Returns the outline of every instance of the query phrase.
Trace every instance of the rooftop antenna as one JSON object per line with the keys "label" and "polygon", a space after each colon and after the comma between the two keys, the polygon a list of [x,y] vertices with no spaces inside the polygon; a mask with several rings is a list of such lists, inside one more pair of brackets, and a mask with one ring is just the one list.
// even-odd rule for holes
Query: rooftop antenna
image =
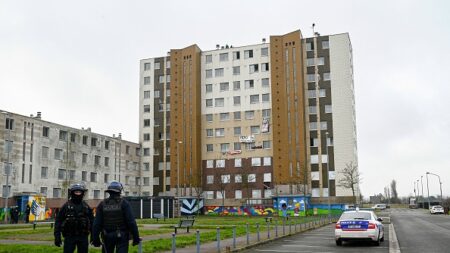
{"label": "rooftop antenna", "polygon": [[314,31],[315,25],[315,23],[313,23],[312,25],[313,37],[315,34],[315,29]]}

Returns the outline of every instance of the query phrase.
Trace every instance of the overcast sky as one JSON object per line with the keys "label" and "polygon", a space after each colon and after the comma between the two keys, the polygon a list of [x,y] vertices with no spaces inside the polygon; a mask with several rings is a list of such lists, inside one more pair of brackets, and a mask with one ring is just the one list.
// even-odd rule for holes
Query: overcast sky
{"label": "overcast sky", "polygon": [[[441,176],[444,195],[450,195],[450,83],[445,76],[450,73],[450,1],[284,1],[280,0],[174,1],[10,1],[0,0],[0,109],[27,115],[41,111],[45,120],[78,128],[89,127],[95,132],[107,135],[122,133],[124,139],[138,142],[139,59],[163,56],[172,48],[182,48],[195,43],[203,50],[213,50],[216,44],[230,44],[237,46],[259,43],[263,39],[300,29],[305,37],[312,37],[311,24],[316,22],[316,30],[323,35],[349,32],[353,47],[359,165],[363,180],[361,187],[364,197],[382,192],[392,179],[397,179],[398,193],[403,196],[413,194],[413,182],[429,171]],[[439,194],[438,177],[430,176],[430,195]],[[424,189],[426,194],[426,181],[424,176]]]}

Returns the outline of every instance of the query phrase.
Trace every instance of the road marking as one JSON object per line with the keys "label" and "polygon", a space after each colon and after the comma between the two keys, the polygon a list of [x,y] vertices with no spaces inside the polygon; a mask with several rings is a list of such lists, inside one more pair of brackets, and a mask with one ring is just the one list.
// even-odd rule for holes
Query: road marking
{"label": "road marking", "polygon": [[254,251],[263,252],[277,252],[294,253],[333,253],[334,251],[302,251],[295,251],[287,250],[273,249],[275,250],[267,249],[257,249]]}
{"label": "road marking", "polygon": [[393,223],[391,222],[389,226],[389,253],[401,253],[401,252],[396,235]]}

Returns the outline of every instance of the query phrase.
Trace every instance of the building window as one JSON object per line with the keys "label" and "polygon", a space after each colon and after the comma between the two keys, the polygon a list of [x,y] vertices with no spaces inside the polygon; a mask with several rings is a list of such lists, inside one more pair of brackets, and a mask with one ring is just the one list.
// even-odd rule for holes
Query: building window
{"label": "building window", "polygon": [[262,63],[261,66],[261,71],[263,72],[265,72],[269,71],[269,63]]}
{"label": "building window", "polygon": [[109,150],[110,141],[106,140],[105,139],[104,145],[106,150]]}
{"label": "building window", "polygon": [[40,194],[41,194],[45,196],[47,195],[47,189],[49,188],[45,187],[40,187]]}
{"label": "building window", "polygon": [[149,99],[150,97],[150,93],[151,95],[150,91],[144,91],[144,99]]}
{"label": "building window", "polygon": [[316,80],[316,75],[314,74],[307,74],[307,81],[310,82],[315,82]]}
{"label": "building window", "polygon": [[154,98],[160,98],[160,90],[154,90]]}
{"label": "building window", "polygon": [[265,118],[270,118],[271,116],[271,109],[263,109],[262,112],[262,117]]}
{"label": "building window", "polygon": [[233,75],[240,75],[240,66],[234,66],[233,69]]}
{"label": "building window", "polygon": [[247,182],[252,183],[256,182],[256,174],[248,174],[247,178]]}
{"label": "building window", "polygon": [[242,97],[238,96],[234,96],[233,99],[233,104],[236,105],[240,105],[241,103],[241,99],[240,98]]}
{"label": "building window", "polygon": [[[42,153],[41,157],[44,159],[48,159],[48,154],[49,148],[44,146],[42,146]],[[10,151],[11,151],[12,146],[12,142],[10,142],[9,152]]]}
{"label": "building window", "polygon": [[309,106],[308,108],[309,114],[313,115],[316,114],[317,114],[317,107],[315,106]]}
{"label": "building window", "polygon": [[213,152],[213,144],[206,144],[206,151],[209,152]]}
{"label": "building window", "polygon": [[144,110],[143,108],[144,113],[149,113],[150,111],[150,105],[144,105]]}
{"label": "building window", "polygon": [[257,95],[250,95],[250,104],[254,104],[259,103],[259,94],[255,94]]}
{"label": "building window", "polygon": [[250,65],[249,66],[249,72],[250,74],[259,72],[259,65],[257,64],[252,64]]}
{"label": "building window", "polygon": [[58,178],[59,180],[63,180],[66,179],[66,170],[62,169],[58,169]]}
{"label": "building window", "polygon": [[221,175],[221,182],[225,184],[230,183],[231,179],[230,181],[230,174],[226,174],[228,175]]}
{"label": "building window", "polygon": [[206,114],[206,119],[208,122],[212,122],[213,120],[213,115],[211,114]]}
{"label": "building window", "polygon": [[43,130],[43,137],[49,137],[49,129],[50,131],[49,127],[45,127],[44,125]]}
{"label": "building window", "polygon": [[229,89],[229,83],[227,82],[223,82],[221,83],[220,84],[220,91],[228,91]]}
{"label": "building window", "polygon": [[144,152],[143,156],[150,156],[150,148],[144,148],[143,151]]}
{"label": "building window", "polygon": [[140,182],[141,184],[140,180],[141,182],[140,177],[136,177],[135,180],[135,184],[136,186],[140,186]]}
{"label": "building window", "polygon": [[214,199],[214,191],[205,191],[206,197],[206,199]]}
{"label": "building window", "polygon": [[260,199],[261,197],[261,190],[252,190],[252,198],[256,199]]}
{"label": "building window", "polygon": [[314,50],[313,45],[315,45],[311,42],[312,43],[306,43],[306,51],[310,51]]}
{"label": "building window", "polygon": [[144,127],[150,127],[150,119],[144,119]]}
{"label": "building window", "polygon": [[5,125],[5,129],[9,130],[13,130],[14,126],[14,119],[8,118],[6,118]]}
{"label": "building window", "polygon": [[109,157],[105,157],[104,160],[104,166],[107,167],[109,166]]}
{"label": "building window", "polygon": [[41,167],[41,178],[43,179],[47,179],[48,177],[48,167]]}
{"label": "building window", "polygon": [[213,168],[214,166],[214,160],[207,160],[206,165],[207,168]]}
{"label": "building window", "polygon": [[69,180],[75,180],[75,176],[76,172],[75,170],[69,170],[68,172]]}
{"label": "building window", "polygon": [[238,158],[234,160],[234,166],[237,167],[242,167],[242,162],[241,158]]}
{"label": "building window", "polygon": [[240,111],[236,111],[232,114],[234,114],[234,120],[241,120],[241,112]]}
{"label": "building window", "polygon": [[224,61],[228,61],[228,53],[220,53],[219,56],[219,61],[223,62]]}
{"label": "building window", "polygon": [[90,182],[97,182],[97,173],[93,172],[91,172],[90,175]]}
{"label": "building window", "polygon": [[206,71],[205,69],[206,78],[212,78],[212,72],[213,74],[212,69],[207,69]]}
{"label": "building window", "polygon": [[251,160],[251,166],[261,166],[261,158],[259,157],[253,157]]}
{"label": "building window", "polygon": [[62,149],[55,149],[54,155],[54,159],[57,160],[62,160],[63,158],[63,153]]}
{"label": "building window", "polygon": [[330,105],[325,105],[325,113],[332,113],[332,106]]}
{"label": "building window", "polygon": [[223,107],[224,105],[224,98],[216,98],[215,101],[215,107]]}
{"label": "building window", "polygon": [[144,76],[144,83],[145,85],[150,84],[150,76],[146,76],[145,78]]}
{"label": "building window", "polygon": [[53,198],[60,198],[61,196],[61,188],[53,188]]}
{"label": "building window", "polygon": [[245,50],[244,53],[244,59],[253,58],[253,50]]}
{"label": "building window", "polygon": [[205,87],[206,93],[214,92],[213,91],[213,85],[211,84],[206,84]]}
{"label": "building window", "polygon": [[223,137],[224,135],[224,130],[225,132],[224,128],[217,128],[215,129],[216,135],[216,137]]}
{"label": "building window", "polygon": [[255,111],[251,110],[252,111],[245,111],[245,119],[248,120],[254,119],[254,117]]}
{"label": "building window", "polygon": [[97,140],[98,142],[97,138],[91,138],[91,146],[95,146],[93,147],[97,146]]}
{"label": "building window", "polygon": [[87,181],[87,171],[82,171],[82,181]]}
{"label": "building window", "polygon": [[144,171],[149,171],[150,169],[150,163],[143,163]]}
{"label": "building window", "polygon": [[233,60],[239,60],[240,58],[240,51],[234,51],[233,54]]}
{"label": "building window", "polygon": [[245,80],[245,88],[248,89],[253,89],[254,87],[254,80]]}
{"label": "building window", "polygon": [[206,63],[212,63],[212,55],[206,55],[205,58]]}
{"label": "building window", "polygon": [[143,135],[144,142],[145,141],[150,141],[150,134],[147,133]]}
{"label": "building window", "polygon": [[235,190],[235,199],[242,199],[242,190]]}
{"label": "building window", "polygon": [[67,131],[60,130],[59,133],[59,140],[63,141],[67,141],[67,133],[68,135]]}
{"label": "building window", "polygon": [[218,191],[216,191],[216,199],[223,199],[227,197],[225,197],[226,193],[224,190],[224,192]]}
{"label": "building window", "polygon": [[262,182],[271,182],[271,173],[264,173],[264,178],[263,179],[264,181]]}
{"label": "building window", "polygon": [[154,70],[155,68],[155,70],[159,70],[160,68],[160,62],[155,62]]}
{"label": "building window", "polygon": [[261,81],[261,86],[264,87],[269,87],[269,78],[262,78]]}
{"label": "building window", "polygon": [[109,183],[109,174],[105,173],[104,176],[104,183]]}
{"label": "building window", "polygon": [[234,91],[239,90],[240,90],[240,81],[233,81],[233,90],[236,90]]}
{"label": "building window", "polygon": [[82,164],[86,164],[87,162],[87,160],[88,154],[84,153],[82,155]]}
{"label": "building window", "polygon": [[[308,90],[308,98],[316,98],[316,90]],[[326,97],[326,90],[324,89],[320,89],[319,92],[319,97]]]}
{"label": "building window", "polygon": [[151,63],[144,63],[144,69],[145,71],[150,70],[151,66]]}
{"label": "building window", "polygon": [[83,145],[87,145],[88,140],[88,136],[84,136],[83,135],[82,140]]}
{"label": "building window", "polygon": [[234,182],[237,183],[242,183],[242,175],[241,174],[237,174],[236,173]]}
{"label": "building window", "polygon": [[322,41],[322,49],[329,49],[329,41]]}
{"label": "building window", "polygon": [[213,137],[214,136],[213,131],[213,129],[206,129],[206,136],[209,137]]}
{"label": "building window", "polygon": [[223,77],[224,75],[224,68],[219,68],[215,69],[215,77]]}
{"label": "building window", "polygon": [[263,149],[270,149],[271,147],[271,141],[267,140],[269,141],[263,141]]}
{"label": "building window", "polygon": [[144,186],[149,186],[149,177],[143,177],[143,182]]}
{"label": "building window", "polygon": [[231,118],[230,117],[229,113],[220,113],[220,120],[223,121],[227,121]]}
{"label": "building window", "polygon": [[206,99],[206,107],[212,107],[213,105],[213,99]]}
{"label": "building window", "polygon": [[229,150],[229,143],[222,143],[220,144],[221,152],[228,152]]}
{"label": "building window", "polygon": [[271,164],[271,157],[264,157],[263,160],[263,165],[266,166],[270,166]]}
{"label": "building window", "polygon": [[239,142],[234,142],[234,150],[241,150],[241,143]]}
{"label": "building window", "polygon": [[241,135],[241,127],[234,127],[234,135]]}
{"label": "building window", "polygon": [[99,166],[100,164],[100,158],[102,157],[95,155],[94,160],[94,165]]}
{"label": "building window", "polygon": [[223,159],[218,159],[220,160],[216,160],[216,168],[225,168],[225,160]]}
{"label": "building window", "polygon": [[261,48],[261,56],[268,56],[268,51],[269,53],[268,47],[264,47],[266,48]]}
{"label": "building window", "polygon": [[94,190],[93,199],[99,199],[100,197],[100,190]]}
{"label": "building window", "polygon": [[313,147],[318,147],[318,139],[316,138],[310,138],[310,146]]}

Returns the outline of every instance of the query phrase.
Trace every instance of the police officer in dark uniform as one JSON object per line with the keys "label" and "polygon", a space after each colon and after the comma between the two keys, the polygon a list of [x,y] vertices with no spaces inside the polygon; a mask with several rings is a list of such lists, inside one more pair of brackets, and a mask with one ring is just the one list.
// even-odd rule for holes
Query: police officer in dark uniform
{"label": "police officer in dark uniform", "polygon": [[88,253],[89,242],[88,238],[91,230],[94,219],[92,210],[83,199],[86,189],[84,185],[79,183],[72,185],[69,189],[69,199],[61,208],[56,217],[54,233],[55,239],[54,244],[58,247],[62,245],[61,232],[64,237],[64,253],[73,253],[76,247],[78,253]]}
{"label": "police officer in dark uniform", "polygon": [[113,253],[115,249],[117,253],[127,253],[128,249],[129,239],[133,240],[133,246],[138,245],[141,239],[140,240],[138,229],[132,211],[130,204],[124,199],[122,199],[120,195],[123,189],[122,184],[116,181],[111,181],[106,191],[109,193],[109,197],[101,202],[96,209],[96,215],[93,227],[93,246],[98,247],[102,244],[100,240],[100,233],[102,236],[103,246],[102,251],[105,253]]}

